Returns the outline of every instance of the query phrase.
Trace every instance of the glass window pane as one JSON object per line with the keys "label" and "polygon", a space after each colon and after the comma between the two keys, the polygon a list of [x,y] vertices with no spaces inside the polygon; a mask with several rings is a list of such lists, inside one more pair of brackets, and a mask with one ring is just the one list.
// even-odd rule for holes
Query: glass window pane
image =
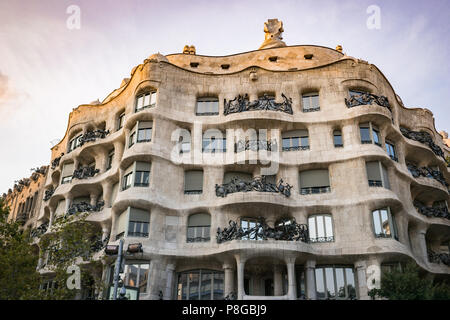
{"label": "glass window pane", "polygon": [[323,273],[323,269],[321,268],[316,268],[315,271],[316,289],[316,293],[317,299],[325,299],[325,291]]}
{"label": "glass window pane", "polygon": [[330,237],[333,236],[332,224],[332,220],[330,216],[325,216],[325,235],[326,237]]}
{"label": "glass window pane", "polygon": [[313,103],[311,103],[313,108],[318,108],[319,106],[319,97],[320,96],[316,95],[311,97],[311,102]]}
{"label": "glass window pane", "polygon": [[316,228],[315,217],[311,217],[308,219],[309,229],[309,234],[311,239],[315,239],[317,237],[316,232]]}
{"label": "glass window pane", "polygon": [[373,135],[374,143],[379,143],[377,144],[381,143],[379,141],[379,135],[377,130],[373,129]]}
{"label": "glass window pane", "polygon": [[189,273],[189,300],[198,300],[199,298],[199,273],[195,272],[196,273]]}
{"label": "glass window pane", "polygon": [[374,230],[375,234],[381,234],[382,232],[380,221],[380,214],[378,210],[374,211],[373,210],[373,214]]}
{"label": "glass window pane", "polygon": [[354,297],[356,297],[356,291],[355,284],[354,273],[352,268],[345,268],[346,281],[348,296],[349,298]]}
{"label": "glass window pane", "polygon": [[344,144],[342,142],[342,136],[340,135],[336,135],[335,133],[334,138],[334,144],[336,145],[340,145]]}
{"label": "glass window pane", "polygon": [[152,92],[151,95],[150,101],[150,105],[152,105],[156,104],[156,92]]}
{"label": "glass window pane", "polygon": [[186,300],[187,298],[187,274],[185,273],[179,276],[177,292],[177,299],[180,300]]}
{"label": "glass window pane", "polygon": [[334,298],[335,296],[335,285],[334,281],[333,268],[325,268],[326,286],[328,298]]}
{"label": "glass window pane", "polygon": [[214,300],[218,300],[223,299],[224,289],[224,274],[222,273],[215,273],[214,276],[214,287],[213,298]]}
{"label": "glass window pane", "polygon": [[324,227],[323,216],[317,216],[317,220],[316,218],[317,224],[317,237],[323,237],[325,236]]}
{"label": "glass window pane", "polygon": [[346,297],[345,288],[344,273],[344,269],[342,268],[335,268],[336,277],[337,293],[337,297],[341,298],[345,298]]}
{"label": "glass window pane", "polygon": [[285,149],[290,147],[290,141],[292,141],[288,138],[283,138],[282,141],[282,145],[283,149]]}
{"label": "glass window pane", "polygon": [[381,216],[381,220],[383,232],[384,234],[388,235],[392,234],[390,232],[390,227],[388,218],[388,214],[387,210],[383,209],[381,211],[380,209]]}
{"label": "glass window pane", "polygon": [[137,287],[137,283],[138,267],[140,266],[136,265],[128,265],[126,266],[125,285],[135,287]]}
{"label": "glass window pane", "polygon": [[146,107],[144,106],[149,106],[150,104],[150,94],[146,94],[144,95],[144,99],[143,106]]}
{"label": "glass window pane", "polygon": [[360,130],[361,137],[361,141],[368,142],[366,141],[371,141],[369,128],[365,128],[361,127]]}
{"label": "glass window pane", "polygon": [[142,264],[140,265],[139,274],[139,291],[140,293],[144,293],[147,291],[148,275],[149,269],[149,265],[147,264]]}
{"label": "glass window pane", "polygon": [[291,142],[291,146],[295,148],[299,147],[300,143],[300,142],[299,138],[295,137],[294,138],[290,138]]}
{"label": "glass window pane", "polygon": [[211,273],[202,271],[201,280],[200,300],[211,300],[211,292],[212,290],[211,285],[212,281],[212,277]]}
{"label": "glass window pane", "polygon": [[309,141],[308,137],[301,137],[301,146],[309,146]]}
{"label": "glass window pane", "polygon": [[303,100],[303,108],[305,109],[309,109],[311,107],[310,102],[310,98],[309,96],[307,97],[303,97],[302,102]]}
{"label": "glass window pane", "polygon": [[144,98],[143,96],[139,96],[137,100],[137,104],[136,108],[137,110],[142,108],[143,106]]}

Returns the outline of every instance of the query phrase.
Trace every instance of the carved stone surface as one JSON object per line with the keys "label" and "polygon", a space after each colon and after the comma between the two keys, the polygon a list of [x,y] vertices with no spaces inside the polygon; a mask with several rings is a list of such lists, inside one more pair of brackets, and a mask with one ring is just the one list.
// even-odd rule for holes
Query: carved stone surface
{"label": "carved stone surface", "polygon": [[421,203],[417,201],[414,201],[413,205],[415,206],[418,212],[428,217],[434,217],[450,219],[450,214],[448,211],[447,207],[427,207],[425,206]]}
{"label": "carved stone surface", "polygon": [[296,241],[309,242],[309,235],[308,226],[305,224],[297,224],[294,218],[291,219],[289,224],[278,225],[273,228],[268,226],[268,225],[263,217],[258,217],[255,227],[244,230],[242,227],[239,227],[237,222],[230,220],[229,223],[229,227],[226,227],[222,230],[218,227],[216,237],[217,243],[221,243],[233,240],[239,240],[243,238],[256,238],[265,240],[270,239],[290,241]]}
{"label": "carved stone surface", "polygon": [[42,224],[38,227],[32,230],[30,234],[32,238],[39,237],[44,234],[47,230],[48,229],[48,225],[49,224],[46,223]]}
{"label": "carved stone surface", "polygon": [[348,108],[349,108],[361,105],[369,105],[373,103],[379,104],[377,105],[387,108],[392,114],[392,110],[388,100],[387,97],[383,96],[379,96],[369,93],[363,93],[359,95],[354,95],[349,99],[345,98],[345,102]]}
{"label": "carved stone surface", "polygon": [[428,256],[429,262],[434,263],[442,263],[448,266],[450,266],[450,257],[449,253],[436,253],[429,249],[428,252]]}
{"label": "carved stone surface", "polygon": [[86,143],[91,141],[95,141],[97,139],[102,139],[106,137],[110,132],[109,130],[105,131],[106,130],[96,130],[92,131],[89,131],[82,135],[79,139],[79,145],[81,146]]}
{"label": "carved stone surface", "polygon": [[446,187],[450,186],[449,185],[446,181],[443,175],[440,171],[434,170],[430,168],[426,167],[422,167],[418,168],[418,167],[412,164],[408,164],[407,167],[413,177],[417,178],[421,176],[435,179],[437,181]]}
{"label": "carved stone surface", "polygon": [[100,170],[92,167],[83,167],[79,169],[77,169],[75,170],[72,177],[74,179],[84,179],[92,177],[96,174],[100,172]]}
{"label": "carved stone surface", "polygon": [[268,21],[264,23],[265,40],[262,44],[259,49],[272,48],[281,47],[285,47],[286,43],[282,41],[282,33],[284,32],[283,25],[282,21],[278,21],[278,19],[268,19]]}
{"label": "carved stone surface", "polygon": [[227,196],[227,194],[238,192],[247,192],[252,191],[267,192],[280,193],[288,197],[291,195],[290,189],[293,187],[288,184],[283,185],[283,181],[281,178],[277,185],[272,183],[266,182],[266,176],[262,176],[260,177],[256,177],[251,181],[245,181],[235,177],[228,183],[220,185],[216,184],[215,186],[216,192],[216,196],[225,197]]}
{"label": "carved stone surface", "polygon": [[277,141],[278,140],[274,139],[270,141],[258,140],[245,140],[247,141],[240,140],[236,143],[235,144],[235,151],[236,153],[241,152],[247,150],[257,151],[259,150],[276,151],[277,149]]}
{"label": "carved stone surface", "polygon": [[95,206],[93,206],[89,203],[83,201],[79,203],[75,203],[70,206],[68,210],[67,215],[71,215],[82,212],[96,212],[101,211],[104,205],[104,201],[102,200],[103,201],[98,201]]}
{"label": "carved stone surface", "polygon": [[45,195],[43,199],[44,201],[48,201],[54,193],[56,191],[52,188],[50,189],[49,189],[45,191]]}
{"label": "carved stone surface", "polygon": [[413,140],[420,142],[429,146],[432,151],[438,156],[442,157],[445,161],[445,159],[444,153],[441,148],[434,143],[430,134],[426,132],[424,132],[412,131],[405,128],[400,128],[401,133],[406,137]]}
{"label": "carved stone surface", "polygon": [[61,155],[53,160],[51,163],[51,168],[54,169],[58,166],[59,166],[60,161],[62,157],[64,154],[65,153],[61,153]]}
{"label": "carved stone surface", "polygon": [[243,95],[245,96],[239,95],[234,99],[229,101],[224,100],[224,115],[228,115],[234,113],[249,111],[264,110],[279,111],[287,113],[293,115],[292,104],[292,98],[288,98],[283,93],[282,95],[284,102],[278,103],[271,99],[265,94],[258,99],[253,101],[249,101],[248,94]]}

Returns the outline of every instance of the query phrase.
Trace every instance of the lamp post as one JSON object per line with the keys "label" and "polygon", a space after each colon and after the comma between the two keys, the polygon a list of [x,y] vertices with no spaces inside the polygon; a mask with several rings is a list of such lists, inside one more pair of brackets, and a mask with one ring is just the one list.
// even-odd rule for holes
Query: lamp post
{"label": "lamp post", "polygon": [[[115,266],[114,279],[114,283],[113,300],[117,300],[117,292],[119,280],[120,276],[119,277],[120,272],[120,268],[122,263],[123,247],[124,240],[122,239],[120,239],[118,253],[118,255]],[[126,287],[122,286],[122,290],[123,289]]]}

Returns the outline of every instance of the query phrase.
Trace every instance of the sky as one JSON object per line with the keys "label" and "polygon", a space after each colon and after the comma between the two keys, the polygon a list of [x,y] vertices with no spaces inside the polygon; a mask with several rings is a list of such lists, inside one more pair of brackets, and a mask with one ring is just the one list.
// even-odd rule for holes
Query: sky
{"label": "sky", "polygon": [[122,79],[130,76],[132,68],[154,53],[160,52],[164,55],[182,52],[184,45],[195,45],[197,55],[228,55],[257,49],[264,40],[263,26],[267,19],[277,18],[283,22],[284,29],[283,38],[287,45],[313,44],[334,48],[340,43],[347,55],[362,59],[374,64],[383,72],[407,108],[429,108],[435,116],[436,129],[449,131],[449,109],[446,104],[450,101],[450,0],[413,1],[409,0],[338,0],[289,0],[266,1],[234,0],[147,1],[141,0],[0,0],[0,194],[13,187],[15,180],[30,176],[32,168],[49,164],[52,146],[63,138],[66,130],[69,113],[79,105],[103,99],[112,91],[120,86]]}

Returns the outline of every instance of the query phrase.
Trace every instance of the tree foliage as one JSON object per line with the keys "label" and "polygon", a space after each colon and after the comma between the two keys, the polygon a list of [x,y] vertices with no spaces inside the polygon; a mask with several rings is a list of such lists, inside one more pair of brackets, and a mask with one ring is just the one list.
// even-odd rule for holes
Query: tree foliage
{"label": "tree foliage", "polygon": [[381,280],[381,284],[380,289],[373,289],[369,291],[369,295],[373,298],[377,297],[384,298],[391,300],[446,300],[450,299],[450,287],[448,284],[444,283],[433,285],[433,279],[430,277],[421,277],[419,273],[419,267],[414,263],[408,263],[404,270],[395,269],[389,272],[383,273]]}
{"label": "tree foliage", "polygon": [[0,300],[41,299],[41,293],[39,289],[40,276],[36,269],[38,258],[38,249],[32,246],[28,232],[22,232],[19,223],[14,221],[8,221],[9,210],[5,205],[4,200],[0,197]]}
{"label": "tree foliage", "polygon": [[[0,197],[0,300],[39,299],[50,299],[55,300],[80,298],[81,291],[88,288],[101,289],[101,281],[102,265],[100,261],[94,261],[93,256],[102,246],[100,231],[91,223],[86,221],[87,213],[75,215],[68,217],[60,217],[55,220],[49,232],[45,233],[36,243],[28,231],[23,231],[20,224],[14,221],[8,221],[9,209],[4,205],[4,200]],[[72,275],[67,273],[68,268],[73,265],[80,266],[81,284],[81,290],[76,290],[67,288],[67,280]],[[43,291],[42,286],[51,280],[52,287]],[[36,270],[39,263],[40,269]]]}

